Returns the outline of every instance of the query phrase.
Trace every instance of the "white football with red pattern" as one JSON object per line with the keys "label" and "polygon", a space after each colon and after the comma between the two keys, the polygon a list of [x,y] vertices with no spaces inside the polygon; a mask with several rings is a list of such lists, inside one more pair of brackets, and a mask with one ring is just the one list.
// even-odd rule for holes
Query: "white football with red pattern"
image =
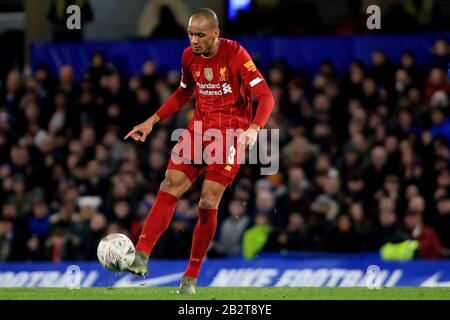
{"label": "white football with red pattern", "polygon": [[133,263],[135,256],[135,248],[132,242],[126,235],[119,233],[112,233],[107,236],[101,240],[98,246],[97,250],[97,254],[99,261],[103,267],[111,271],[118,272],[125,271]]}

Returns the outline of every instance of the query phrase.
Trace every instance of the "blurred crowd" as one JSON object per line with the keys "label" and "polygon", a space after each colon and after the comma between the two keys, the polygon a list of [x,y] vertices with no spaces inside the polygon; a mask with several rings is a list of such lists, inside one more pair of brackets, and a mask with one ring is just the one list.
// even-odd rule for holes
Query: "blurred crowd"
{"label": "blurred crowd", "polygon": [[396,0],[384,1],[384,5],[380,9],[381,30],[369,30],[366,23],[369,15],[366,10],[369,5],[383,3],[379,1],[371,2],[360,0],[330,1],[330,5],[338,5],[344,7],[343,13],[339,15],[329,23],[325,23],[324,17],[327,13],[327,6],[321,6],[313,1],[283,0],[279,1],[265,0],[252,0],[249,9],[238,11],[237,17],[234,21],[230,21],[227,27],[227,32],[236,35],[305,35],[330,34],[348,35],[355,34],[365,34],[377,32],[386,33],[409,33],[450,30],[449,19],[438,0]]}
{"label": "blurred crowd", "polygon": [[[280,129],[280,153],[272,156],[280,160],[280,171],[274,175],[261,177],[258,165],[243,165],[233,185],[227,189],[220,207],[217,234],[209,252],[210,257],[243,256],[250,259],[262,251],[312,251],[345,252],[377,251],[385,244],[414,239],[420,244],[415,256],[423,258],[450,257],[450,133],[449,100],[450,84],[446,74],[450,53],[448,41],[438,39],[431,50],[430,67],[423,70],[412,52],[404,52],[399,61],[390,61],[383,51],[373,51],[370,65],[364,66],[360,61],[351,61],[345,74],[338,74],[330,61],[324,61],[311,81],[282,61],[274,61],[265,75],[275,98],[275,108],[267,124],[268,129]],[[95,52],[82,80],[76,81],[73,68],[68,64],[60,68],[58,76],[54,79],[45,65],[39,65],[32,75],[23,75],[19,70],[10,70],[0,90],[0,261],[25,260],[58,262],[66,260],[95,259],[98,242],[108,233],[120,232],[128,235],[135,243],[164,176],[170,150],[174,143],[169,137],[175,128],[184,128],[192,118],[195,100],[191,101],[177,114],[158,124],[147,141],[141,144],[123,140],[124,135],[133,127],[154,113],[179,84],[180,76],[177,71],[161,72],[153,61],[144,62],[141,74],[125,79],[101,52]],[[198,182],[179,202],[171,225],[157,244],[152,254],[154,258],[184,258],[189,256],[192,234],[196,222],[200,186]]]}

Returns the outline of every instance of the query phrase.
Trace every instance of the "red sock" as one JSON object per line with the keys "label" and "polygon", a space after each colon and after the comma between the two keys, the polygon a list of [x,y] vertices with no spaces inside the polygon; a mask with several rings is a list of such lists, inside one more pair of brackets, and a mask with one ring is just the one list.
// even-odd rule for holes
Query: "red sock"
{"label": "red sock", "polygon": [[159,191],[152,207],[147,217],[137,245],[136,250],[142,251],[149,255],[159,238],[168,227],[171,221],[177,204],[178,198],[171,194],[163,191]]}
{"label": "red sock", "polygon": [[193,233],[193,239],[191,251],[190,260],[187,268],[184,274],[185,277],[197,278],[204,258],[208,249],[209,245],[213,238],[215,234],[217,223],[217,215],[218,209],[207,209],[199,208],[199,215],[198,220]]}

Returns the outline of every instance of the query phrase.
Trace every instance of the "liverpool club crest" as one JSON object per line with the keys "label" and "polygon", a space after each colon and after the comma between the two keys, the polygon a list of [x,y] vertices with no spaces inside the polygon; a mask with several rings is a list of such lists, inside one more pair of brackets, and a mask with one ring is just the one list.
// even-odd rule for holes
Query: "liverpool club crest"
{"label": "liverpool club crest", "polygon": [[226,81],[227,79],[226,71],[226,67],[222,67],[224,68],[220,68],[219,72],[220,74],[220,81]]}

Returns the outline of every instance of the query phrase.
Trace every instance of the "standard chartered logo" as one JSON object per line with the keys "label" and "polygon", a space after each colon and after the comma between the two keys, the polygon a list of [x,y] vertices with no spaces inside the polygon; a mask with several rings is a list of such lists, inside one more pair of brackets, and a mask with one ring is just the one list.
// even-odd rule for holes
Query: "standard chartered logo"
{"label": "standard chartered logo", "polygon": [[231,85],[227,83],[223,83],[225,84],[222,84],[223,92],[225,94],[230,93],[232,92]]}
{"label": "standard chartered logo", "polygon": [[199,93],[203,95],[212,96],[219,96],[224,95],[230,93],[232,93],[232,88],[230,84],[228,83],[224,83],[221,85],[218,83],[209,83],[205,84],[197,82],[197,84],[196,84],[199,89]]}
{"label": "standard chartered logo", "polygon": [[201,89],[220,89],[220,84],[214,84],[210,83],[206,84],[200,83],[197,82],[197,86]]}

